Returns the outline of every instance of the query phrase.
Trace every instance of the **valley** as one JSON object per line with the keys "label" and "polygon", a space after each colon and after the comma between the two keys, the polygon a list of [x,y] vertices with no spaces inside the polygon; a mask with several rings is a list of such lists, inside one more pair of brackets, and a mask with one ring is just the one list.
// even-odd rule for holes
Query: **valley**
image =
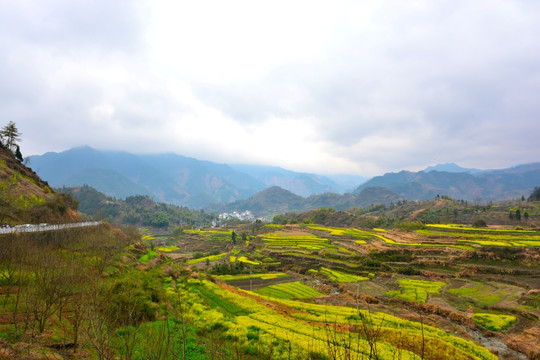
{"label": "valley", "polygon": [[[281,196],[267,196],[276,214],[271,221],[223,219],[205,212],[156,202],[146,194],[115,199],[87,186],[61,188],[59,193],[27,175],[17,176],[27,169],[5,157],[5,202],[2,221],[14,227],[0,236],[0,359],[409,359],[537,359],[540,355],[540,203],[536,198],[537,188],[527,199],[480,204],[439,195],[428,201],[398,201],[340,210],[328,207],[299,212],[282,207]],[[69,206],[49,206],[48,225],[36,226],[36,232],[17,231],[19,224],[30,218],[17,200],[23,186]],[[37,202],[26,205],[32,215],[46,203]],[[91,226],[75,227],[76,222],[97,219]],[[275,187],[273,195],[286,193]]]}
{"label": "valley", "polygon": [[[274,334],[283,340],[321,331],[320,326],[348,328],[361,326],[353,315],[378,317],[369,326],[380,326],[380,358],[390,358],[399,352],[412,357],[446,359],[451,352],[458,359],[465,345],[456,345],[464,339],[484,346],[492,351],[462,357],[467,358],[491,358],[522,359],[533,358],[540,349],[536,341],[540,312],[539,294],[540,282],[540,231],[505,228],[474,228],[461,225],[429,225],[414,231],[376,229],[364,230],[313,224],[249,225],[227,230],[185,230],[173,236],[148,237],[150,246],[176,263],[189,265],[191,273],[208,274],[209,278],[195,285],[211,307],[242,322]],[[238,296],[254,300],[267,311],[277,312],[284,318],[262,321],[254,310],[234,309]],[[410,326],[430,329],[430,340],[420,340],[417,335],[409,335],[405,343],[396,344],[394,336]],[[429,353],[419,354],[422,341],[429,343]],[[365,349],[356,354],[354,358],[370,358]],[[323,335],[316,335],[314,340],[328,341],[328,331]],[[347,352],[341,342],[336,352]],[[396,318],[406,321],[395,328]],[[165,246],[173,246],[174,250],[159,251]],[[313,329],[296,330],[308,326]],[[309,347],[297,351],[311,351]]]}

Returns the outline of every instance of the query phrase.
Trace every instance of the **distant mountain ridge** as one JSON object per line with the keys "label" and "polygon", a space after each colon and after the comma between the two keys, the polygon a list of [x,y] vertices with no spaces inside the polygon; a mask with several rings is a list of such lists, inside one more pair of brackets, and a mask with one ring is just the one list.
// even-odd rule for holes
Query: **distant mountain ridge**
{"label": "distant mountain ridge", "polygon": [[534,187],[540,185],[540,163],[531,163],[506,169],[477,171],[473,173],[469,172],[453,172],[432,170],[428,172],[421,171],[417,172],[403,171],[396,173],[388,173],[384,175],[375,177],[355,189],[353,193],[358,194],[365,188],[376,186],[385,187],[409,200],[429,200],[438,195],[446,195],[455,199],[488,201],[515,198],[528,195]]}
{"label": "distant mountain ridge", "polygon": [[460,173],[464,172],[473,174],[482,172],[486,171],[490,171],[488,170],[483,170],[472,168],[464,168],[454,163],[447,163],[445,164],[438,164],[434,166],[429,166],[425,169],[422,171],[427,173],[432,171],[447,172],[456,173]]}
{"label": "distant mountain ridge", "polygon": [[[455,164],[439,164],[418,172],[404,171],[378,176],[362,183],[363,178],[356,176],[341,176],[350,185],[357,178],[358,184],[348,193],[342,194],[347,187],[334,181],[340,176],[325,176],[296,172],[269,166],[217,164],[171,153],[147,155],[136,155],[125,152],[101,151],[86,146],[59,152],[30,157],[30,166],[54,187],[89,185],[110,196],[121,198],[136,195],[149,195],[157,201],[194,208],[228,209],[236,206],[241,208],[262,207],[266,196],[251,197],[270,187],[278,186],[302,198],[301,200],[277,196],[293,203],[282,204],[283,209],[293,208],[297,211],[319,207],[333,207],[337,209],[398,201],[402,199],[413,200],[428,200],[440,195],[446,195],[455,199],[488,201],[519,197],[529,194],[535,186],[540,186],[540,163],[526,164],[500,170],[465,169]],[[251,206],[241,202],[250,200]],[[274,203],[273,208],[281,208]],[[257,206],[257,200],[263,201]],[[233,204],[228,207],[221,204]]]}
{"label": "distant mountain ridge", "polygon": [[50,152],[42,155],[29,157],[31,167],[54,187],[89,185],[110,196],[121,198],[136,195],[150,195],[157,201],[194,208],[200,208],[211,203],[226,203],[247,198],[268,187],[278,185],[302,196],[325,192],[341,192],[345,188],[328,178],[319,175],[295,172],[275,167],[244,165],[229,165],[200,160],[171,153],[146,155],[136,155],[125,152],[111,151],[100,151],[87,146],[70,149],[59,153]]}
{"label": "distant mountain ridge", "polygon": [[248,210],[258,217],[265,217],[270,220],[274,215],[290,212],[301,212],[321,208],[332,208],[336,210],[346,210],[355,207],[361,207],[365,208],[375,204],[385,204],[396,203],[404,198],[386,188],[380,187],[372,187],[363,189],[361,193],[356,195],[350,193],[340,194],[332,193],[316,194],[307,198],[303,198],[277,186],[266,189],[258,193],[247,199],[240,200],[226,204],[214,204],[206,206],[204,210],[211,213],[229,213],[234,211],[241,212]]}
{"label": "distant mountain ridge", "polygon": [[347,189],[327,177],[313,174],[299,173],[277,167],[250,165],[231,165],[232,168],[240,172],[245,173],[262,182],[267,186],[278,186],[303,197],[307,197],[314,194],[330,192],[342,193]]}

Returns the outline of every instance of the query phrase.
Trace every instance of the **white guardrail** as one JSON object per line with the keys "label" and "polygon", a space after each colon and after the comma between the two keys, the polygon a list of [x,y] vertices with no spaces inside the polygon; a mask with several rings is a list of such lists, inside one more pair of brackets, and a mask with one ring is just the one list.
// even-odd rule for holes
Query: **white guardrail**
{"label": "white guardrail", "polygon": [[84,222],[61,224],[28,224],[13,226],[15,227],[0,228],[0,234],[8,234],[18,232],[18,233],[35,232],[39,232],[52,231],[66,229],[85,227],[96,226],[101,225],[103,221],[88,221]]}

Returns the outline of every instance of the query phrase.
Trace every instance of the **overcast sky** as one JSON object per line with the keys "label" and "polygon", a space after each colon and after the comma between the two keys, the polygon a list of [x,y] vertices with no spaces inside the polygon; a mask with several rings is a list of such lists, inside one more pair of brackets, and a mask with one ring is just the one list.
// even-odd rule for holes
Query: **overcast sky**
{"label": "overcast sky", "polygon": [[23,134],[22,151],[24,156],[88,145],[98,149],[145,153],[170,152],[216,162],[276,165],[293,170],[325,174],[344,173],[372,176],[403,169],[418,170],[439,163],[455,162],[464,167],[499,168],[540,160],[540,1],[463,0],[387,1],[280,1],[220,1],[0,0],[0,126],[13,119]]}

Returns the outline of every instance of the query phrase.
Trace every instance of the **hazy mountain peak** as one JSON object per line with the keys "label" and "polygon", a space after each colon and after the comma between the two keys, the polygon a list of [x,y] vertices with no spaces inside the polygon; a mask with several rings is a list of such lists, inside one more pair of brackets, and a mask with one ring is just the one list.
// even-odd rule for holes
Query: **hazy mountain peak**
{"label": "hazy mountain peak", "polygon": [[423,171],[427,173],[433,171],[447,172],[456,173],[466,172],[471,173],[475,173],[480,171],[482,170],[471,168],[464,168],[454,163],[448,163],[444,164],[438,164],[434,166],[429,166],[425,169]]}

